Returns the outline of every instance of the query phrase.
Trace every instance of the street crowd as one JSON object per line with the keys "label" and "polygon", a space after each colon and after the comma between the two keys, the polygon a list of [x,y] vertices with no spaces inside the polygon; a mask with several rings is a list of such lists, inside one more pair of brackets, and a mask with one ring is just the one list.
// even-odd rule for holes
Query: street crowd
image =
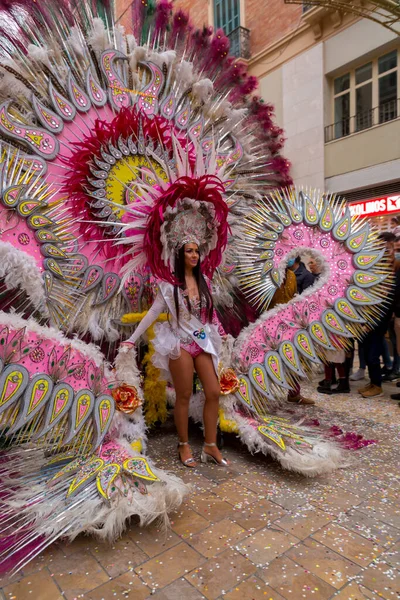
{"label": "street crowd", "polygon": [[[385,243],[394,277],[394,288],[387,301],[382,306],[381,314],[373,329],[366,332],[363,340],[357,343],[352,339],[351,349],[330,351],[327,355],[329,362],[324,365],[324,377],[319,383],[317,391],[325,395],[344,394],[350,393],[350,381],[370,380],[357,390],[365,398],[376,398],[383,395],[383,381],[395,382],[400,389],[400,219],[394,217],[391,222],[391,231],[380,232],[379,238]],[[306,253],[290,258],[287,264],[285,278],[281,286],[275,293],[270,308],[288,302],[297,294],[301,294],[316,283],[323,274],[324,266],[320,256],[311,250]],[[288,401],[301,404],[314,404],[313,400],[302,395],[299,385],[288,396]],[[390,395],[392,399],[400,402],[400,393]],[[358,370],[352,368],[358,362]],[[358,361],[354,360],[358,351]]]}

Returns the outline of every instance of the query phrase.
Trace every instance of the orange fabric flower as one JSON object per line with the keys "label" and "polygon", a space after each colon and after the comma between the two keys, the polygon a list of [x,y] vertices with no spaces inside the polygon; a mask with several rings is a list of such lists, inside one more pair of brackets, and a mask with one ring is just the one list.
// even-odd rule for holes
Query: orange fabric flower
{"label": "orange fabric flower", "polygon": [[233,369],[229,368],[220,370],[219,381],[222,395],[226,395],[235,393],[239,387],[239,381]]}
{"label": "orange fabric flower", "polygon": [[123,384],[112,391],[112,395],[115,401],[116,406],[117,410],[126,414],[130,414],[134,413],[136,409],[142,405],[142,401],[140,399],[136,388],[127,384]]}

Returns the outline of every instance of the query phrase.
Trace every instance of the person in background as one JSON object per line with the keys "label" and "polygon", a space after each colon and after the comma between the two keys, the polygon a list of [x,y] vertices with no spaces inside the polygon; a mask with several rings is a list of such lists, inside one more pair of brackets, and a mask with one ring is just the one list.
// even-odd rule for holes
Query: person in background
{"label": "person in background", "polygon": [[[382,381],[395,381],[399,379],[399,357],[396,346],[396,336],[394,326],[394,317],[390,320],[387,334],[388,338],[385,336],[383,344],[383,353],[382,357],[384,365],[382,371]],[[394,250],[396,252],[396,238],[392,232],[385,232],[381,234],[383,239],[388,242],[393,242],[395,247]],[[389,338],[393,352],[393,361],[391,357],[389,347],[388,340]],[[399,221],[398,216],[391,220]],[[395,256],[393,261],[396,262]]]}
{"label": "person in background", "polygon": [[[395,254],[394,253],[395,263],[395,283],[394,304],[393,302],[394,310],[394,330],[396,338],[397,355],[400,356],[400,237],[397,237],[394,244],[394,248]],[[391,399],[400,401],[400,397],[400,393],[390,395]],[[396,387],[400,387],[400,382],[398,382]]]}
{"label": "person in background", "polygon": [[353,381],[357,381],[361,380],[365,378],[365,373],[366,367],[364,347],[363,342],[358,341],[358,345],[359,365],[359,369],[354,373],[350,376],[350,380]]}
{"label": "person in background", "polygon": [[[365,398],[376,397],[382,396],[382,375],[380,363],[380,358],[384,352],[384,338],[389,326],[390,321],[393,313],[393,301],[382,306],[382,314],[375,328],[366,335],[364,342],[365,357],[370,379],[370,383],[357,391]],[[389,232],[379,234],[379,238],[385,242],[387,251],[393,263],[394,269],[394,246],[395,236]]]}
{"label": "person in background", "polygon": [[297,286],[297,291],[299,294],[303,293],[306,289],[314,284],[315,280],[315,276],[306,268],[305,264],[301,261],[301,257],[297,256],[296,258],[289,259],[288,264],[288,268],[292,270],[296,276]]}
{"label": "person in background", "polygon": [[[383,361],[382,376],[383,381],[393,381],[396,377],[393,372],[394,368],[394,359],[391,358],[389,346],[388,341],[385,335],[383,342],[383,352],[382,357]],[[390,332],[391,321],[388,328],[387,335],[389,335],[389,340],[391,336]]]}
{"label": "person in background", "polygon": [[[316,389],[319,393],[331,395],[334,394],[350,393],[348,360],[347,362],[345,351],[341,350],[336,350],[334,351],[327,352],[327,358],[330,362],[325,365],[325,378]],[[338,376],[338,385],[332,389],[333,378],[335,369],[337,370]]]}
{"label": "person in background", "polygon": [[308,261],[308,265],[307,265],[309,270],[314,276],[314,281],[320,277],[322,270],[322,266],[321,261],[320,259],[313,256],[311,256]]}
{"label": "person in background", "polygon": [[297,291],[297,283],[296,278],[293,272],[287,267],[285,273],[285,278],[281,285],[276,291],[269,305],[269,310],[273,308],[278,305],[287,303],[296,295]]}
{"label": "person in background", "polygon": [[[400,356],[398,350],[397,338],[399,337],[399,332],[396,332],[395,323],[396,316],[394,311],[394,315],[389,324],[388,333],[389,338],[393,351],[393,359],[392,368],[389,372],[386,367],[383,376],[383,381],[396,381],[400,379]],[[396,287],[397,285],[397,274],[400,269],[400,237],[396,237],[394,241],[394,266],[396,281]],[[390,357],[387,341],[385,339],[385,345],[387,349],[387,353]],[[386,358],[385,360],[385,366],[386,364]]]}
{"label": "person in background", "polygon": [[[287,303],[295,296],[298,291],[296,277],[293,271],[288,267],[285,272],[285,278],[282,284],[276,291],[268,308],[271,309],[278,305]],[[307,405],[313,405],[316,403],[312,400],[301,395],[300,385],[297,383],[295,388],[289,392],[287,398],[288,402]]]}
{"label": "person in background", "polygon": [[395,216],[391,218],[391,231],[396,237],[400,236],[400,218]]}

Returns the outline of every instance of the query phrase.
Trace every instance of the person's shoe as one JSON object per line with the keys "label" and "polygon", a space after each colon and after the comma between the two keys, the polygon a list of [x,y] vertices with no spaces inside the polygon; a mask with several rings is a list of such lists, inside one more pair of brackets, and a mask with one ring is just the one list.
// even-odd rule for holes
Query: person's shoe
{"label": "person's shoe", "polygon": [[331,385],[337,383],[337,380],[335,375],[333,375],[332,380],[328,380],[324,378],[324,379],[318,382],[318,386],[323,386],[329,381]]}
{"label": "person's shoe", "polygon": [[302,395],[298,395],[296,396],[287,398],[288,402],[293,403],[307,405],[315,405],[315,401],[311,399],[303,397]]}
{"label": "person's shoe", "polygon": [[363,387],[358,389],[357,392],[361,394],[368,390],[368,389],[372,387],[372,383],[370,381],[370,383]]}
{"label": "person's shoe", "polygon": [[400,375],[398,371],[393,370],[386,376],[388,377],[384,378],[385,381],[394,382],[398,381],[400,379]]}
{"label": "person's shoe", "polygon": [[391,399],[399,401],[400,399],[400,394],[392,394],[390,397]]}
{"label": "person's shoe", "polygon": [[398,377],[393,370],[386,370],[385,374],[382,375],[382,380],[385,381],[391,382],[397,379],[398,379]]}
{"label": "person's shoe", "polygon": [[329,380],[323,379],[325,380],[322,380],[317,388],[317,392],[324,394],[330,395],[332,392],[331,393],[331,388],[332,382]]}
{"label": "person's shoe", "polygon": [[365,378],[365,369],[361,369],[360,367],[360,369],[351,375],[350,375],[349,379],[352,381],[357,381],[361,380]]}
{"label": "person's shoe", "polygon": [[[178,452],[178,457],[181,463],[186,467],[191,468],[195,468],[197,465],[197,463],[193,456],[190,456],[185,460],[182,459],[182,455],[180,451],[180,449],[184,446],[189,446],[189,442],[178,442],[178,448],[177,446]],[[190,447],[189,450],[190,452]]]}
{"label": "person's shoe", "polygon": [[391,374],[392,370],[392,368],[389,368],[385,366],[384,365],[381,369],[381,376],[383,380],[387,380],[386,378]]}
{"label": "person's shoe", "polygon": [[379,397],[383,395],[383,391],[381,387],[375,385],[371,385],[371,387],[360,394],[365,398]]}
{"label": "person's shoe", "polygon": [[208,443],[204,442],[203,451],[202,449],[201,456],[201,462],[205,464],[209,462],[216,464],[219,466],[229,466],[229,461],[223,458],[219,460],[214,456],[205,451],[206,446],[207,447],[217,447],[216,443]]}
{"label": "person's shoe", "polygon": [[339,379],[339,383],[338,383],[337,387],[331,389],[331,394],[336,394],[349,393],[351,392],[349,384],[348,379]]}

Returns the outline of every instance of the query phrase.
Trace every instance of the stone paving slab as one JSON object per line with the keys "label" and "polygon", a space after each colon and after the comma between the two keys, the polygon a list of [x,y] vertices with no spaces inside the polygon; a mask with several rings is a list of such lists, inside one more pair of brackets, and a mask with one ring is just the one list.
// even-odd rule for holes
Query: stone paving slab
{"label": "stone paving slab", "polygon": [[[149,435],[150,455],[160,467],[174,472],[191,485],[192,493],[177,512],[171,515],[171,529],[164,531],[154,524],[143,530],[132,520],[122,538],[112,545],[101,543],[89,537],[81,536],[70,544],[63,542],[55,544],[14,577],[4,576],[0,581],[0,600],[146,600],[236,600],[394,600],[400,597],[400,407],[388,397],[397,390],[393,384],[384,384],[385,396],[378,399],[363,400],[356,392],[359,383],[353,384],[353,394],[332,397],[319,395],[312,383],[304,386],[303,393],[316,399],[317,407],[303,407],[308,416],[328,426],[334,423],[345,429],[376,439],[379,443],[351,453],[349,467],[327,476],[310,479],[285,471],[270,458],[259,455],[251,456],[234,436],[224,436],[224,454],[232,461],[228,470],[210,465],[201,465],[192,471],[180,465],[176,457],[176,439],[172,419]],[[191,426],[191,442],[196,455],[201,452],[201,433],[197,427]]]}

